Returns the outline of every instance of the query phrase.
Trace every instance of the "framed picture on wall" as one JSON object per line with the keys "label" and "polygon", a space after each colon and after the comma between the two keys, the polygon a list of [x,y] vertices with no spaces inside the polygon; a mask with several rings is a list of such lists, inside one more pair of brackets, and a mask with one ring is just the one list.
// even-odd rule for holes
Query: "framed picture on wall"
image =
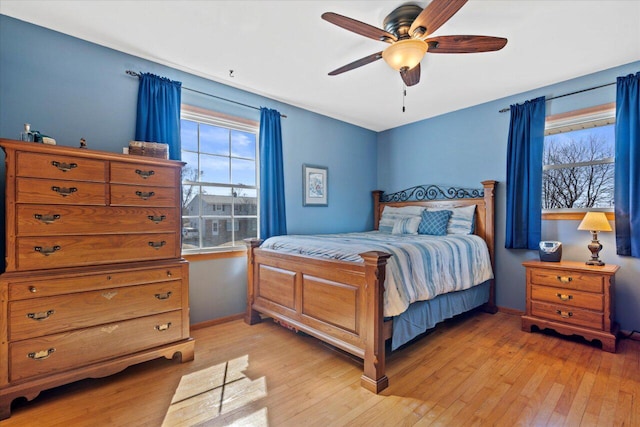
{"label": "framed picture on wall", "polygon": [[328,206],[328,168],[326,167],[303,164],[303,206]]}

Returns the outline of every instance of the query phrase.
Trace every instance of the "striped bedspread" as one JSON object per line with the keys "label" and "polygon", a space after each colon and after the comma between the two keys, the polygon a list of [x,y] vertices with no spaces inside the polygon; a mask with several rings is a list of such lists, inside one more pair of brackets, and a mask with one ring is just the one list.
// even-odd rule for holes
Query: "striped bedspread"
{"label": "striped bedspread", "polygon": [[405,311],[412,302],[431,299],[441,294],[466,289],[493,278],[488,249],[483,239],[474,235],[453,235],[441,236],[419,235],[395,235],[373,231],[372,232],[318,235],[294,235],[268,238],[260,248],[330,259],[358,262],[364,262],[358,254],[373,250],[391,253],[392,257],[388,261],[385,285],[384,308],[385,317],[395,316]]}

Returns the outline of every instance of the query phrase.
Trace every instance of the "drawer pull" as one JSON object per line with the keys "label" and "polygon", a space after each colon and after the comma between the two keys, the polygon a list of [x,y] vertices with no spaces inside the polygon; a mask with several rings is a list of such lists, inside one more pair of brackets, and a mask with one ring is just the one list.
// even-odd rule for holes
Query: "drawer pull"
{"label": "drawer pull", "polygon": [[573,313],[571,312],[567,312],[559,310],[556,310],[556,314],[560,315],[563,318],[569,318],[573,316]]}
{"label": "drawer pull", "polygon": [[45,224],[51,224],[60,219],[62,215],[56,214],[46,215],[38,214],[34,214],[34,218],[40,221]]}
{"label": "drawer pull", "polygon": [[149,215],[148,218],[151,221],[157,224],[165,220],[167,216],[163,215],[157,216]]}
{"label": "drawer pull", "polygon": [[61,247],[57,245],[56,245],[52,247],[46,247],[36,246],[34,247],[34,251],[38,252],[45,256],[48,256],[61,249]]}
{"label": "drawer pull", "polygon": [[169,322],[164,324],[158,325],[156,325],[155,328],[158,331],[164,331],[168,330],[171,326],[171,322]]}
{"label": "drawer pull", "polygon": [[560,300],[565,301],[571,300],[574,298],[572,297],[574,296],[565,294],[557,293],[556,294],[556,295]]}
{"label": "drawer pull", "polygon": [[563,283],[568,283],[572,281],[574,279],[570,276],[556,276],[559,281]]}
{"label": "drawer pull", "polygon": [[167,277],[172,277],[172,275],[171,271],[167,271]]}
{"label": "drawer pull", "polygon": [[51,348],[47,350],[43,350],[36,352],[31,352],[27,354],[27,357],[36,360],[42,360],[47,359],[50,355],[56,351],[55,348]]}
{"label": "drawer pull", "polygon": [[37,292],[37,288],[35,286],[31,286],[30,285],[29,290],[31,293],[35,293]]}
{"label": "drawer pull", "polygon": [[118,292],[116,291],[111,291],[109,292],[104,292],[100,295],[104,298],[108,300],[110,300],[118,294]]}
{"label": "drawer pull", "polygon": [[144,171],[137,169],[134,172],[144,179],[146,179],[155,174],[154,170]]}
{"label": "drawer pull", "polygon": [[61,195],[61,196],[66,197],[78,191],[77,187],[72,187],[68,188],[64,187],[52,186],[51,189],[52,191],[56,192]]}
{"label": "drawer pull", "polygon": [[151,241],[147,244],[157,250],[166,245],[166,241],[155,242]]}
{"label": "drawer pull", "polygon": [[173,292],[169,291],[165,293],[161,293],[155,294],[155,297],[160,300],[168,300],[172,293]]}
{"label": "drawer pull", "polygon": [[113,333],[113,332],[119,328],[119,325],[115,324],[117,325],[111,325],[102,327],[101,330],[103,332],[109,334]]}
{"label": "drawer pull", "polygon": [[156,194],[152,191],[148,192],[135,191],[137,192],[135,194],[139,197],[144,200],[147,200]]}
{"label": "drawer pull", "polygon": [[56,312],[52,309],[45,312],[33,313],[27,313],[26,317],[38,321],[40,321],[48,319],[51,315],[55,313]]}
{"label": "drawer pull", "polygon": [[52,165],[57,168],[62,172],[66,172],[72,169],[77,168],[78,165],[75,163],[67,163],[55,161],[52,161],[51,164]]}

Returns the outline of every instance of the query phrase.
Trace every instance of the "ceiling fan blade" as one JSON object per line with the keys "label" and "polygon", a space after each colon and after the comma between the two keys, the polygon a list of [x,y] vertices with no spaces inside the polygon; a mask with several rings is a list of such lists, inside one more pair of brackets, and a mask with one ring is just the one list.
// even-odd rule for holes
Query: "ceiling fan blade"
{"label": "ceiling fan blade", "polygon": [[409,30],[409,35],[418,38],[423,38],[433,33],[453,16],[468,0],[432,0],[422,12],[416,17]]}
{"label": "ceiling fan blade", "polygon": [[430,38],[425,40],[429,46],[427,52],[430,53],[474,53],[496,51],[501,49],[506,45],[508,40],[506,38],[486,36],[460,35],[444,36]]}
{"label": "ceiling fan blade", "polygon": [[355,61],[339,68],[330,72],[329,75],[334,76],[370,63],[382,58],[382,52],[378,52],[373,54]]}
{"label": "ceiling fan blade", "polygon": [[400,75],[406,86],[412,86],[417,84],[420,80],[421,68],[419,63],[415,67],[409,70],[400,70]]}
{"label": "ceiling fan blade", "polygon": [[376,40],[391,43],[397,40],[395,36],[381,29],[345,16],[330,12],[325,12],[321,17],[325,20],[340,27],[366,37]]}

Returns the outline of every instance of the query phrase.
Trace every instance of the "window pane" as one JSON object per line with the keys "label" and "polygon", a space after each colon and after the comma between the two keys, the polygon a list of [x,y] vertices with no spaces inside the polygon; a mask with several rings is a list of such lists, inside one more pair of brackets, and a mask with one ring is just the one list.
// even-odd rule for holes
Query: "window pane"
{"label": "window pane", "polygon": [[543,171],[543,209],[580,208],[612,208],[614,196],[614,163],[606,163],[577,167],[551,169]]}
{"label": "window pane", "polygon": [[200,175],[200,181],[204,182],[230,184],[230,157],[215,156],[202,154],[200,156],[200,166],[201,170]]}
{"label": "window pane", "polygon": [[254,160],[248,160],[231,158],[231,162],[232,170],[231,169],[232,177],[232,184],[240,184],[254,186],[256,185],[256,169]]}
{"label": "window pane", "polygon": [[543,164],[550,165],[583,162],[601,160],[614,157],[615,129],[615,125],[608,125],[595,128],[584,129],[553,135],[546,136],[544,140],[544,157]]}
{"label": "window pane", "polygon": [[203,153],[216,154],[229,156],[229,129],[205,124],[200,124],[200,152]]}
{"label": "window pane", "polygon": [[244,216],[253,215],[257,215],[257,194],[256,190],[248,189],[236,189],[235,192],[236,196],[234,206],[234,215]]}
{"label": "window pane", "polygon": [[242,131],[232,130],[231,133],[231,155],[236,157],[240,157],[250,159],[255,159],[256,153],[256,135],[251,133],[243,132]]}
{"label": "window pane", "polygon": [[238,231],[236,231],[236,240],[240,242],[244,239],[249,238],[257,238],[257,218],[241,218],[237,220],[239,224]]}
{"label": "window pane", "polygon": [[198,154],[196,153],[182,151],[181,153],[182,161],[187,164],[182,168],[182,181],[198,181]]}
{"label": "window pane", "polygon": [[199,186],[195,185],[187,185],[183,184],[182,189],[182,216],[195,216],[199,215],[199,207],[200,199],[199,194],[200,190]]}
{"label": "window pane", "polygon": [[232,216],[232,211],[233,197],[231,188],[217,187],[203,187],[202,206],[202,216]]}
{"label": "window pane", "polygon": [[198,151],[198,123],[191,121],[182,119],[181,122],[181,150]]}

